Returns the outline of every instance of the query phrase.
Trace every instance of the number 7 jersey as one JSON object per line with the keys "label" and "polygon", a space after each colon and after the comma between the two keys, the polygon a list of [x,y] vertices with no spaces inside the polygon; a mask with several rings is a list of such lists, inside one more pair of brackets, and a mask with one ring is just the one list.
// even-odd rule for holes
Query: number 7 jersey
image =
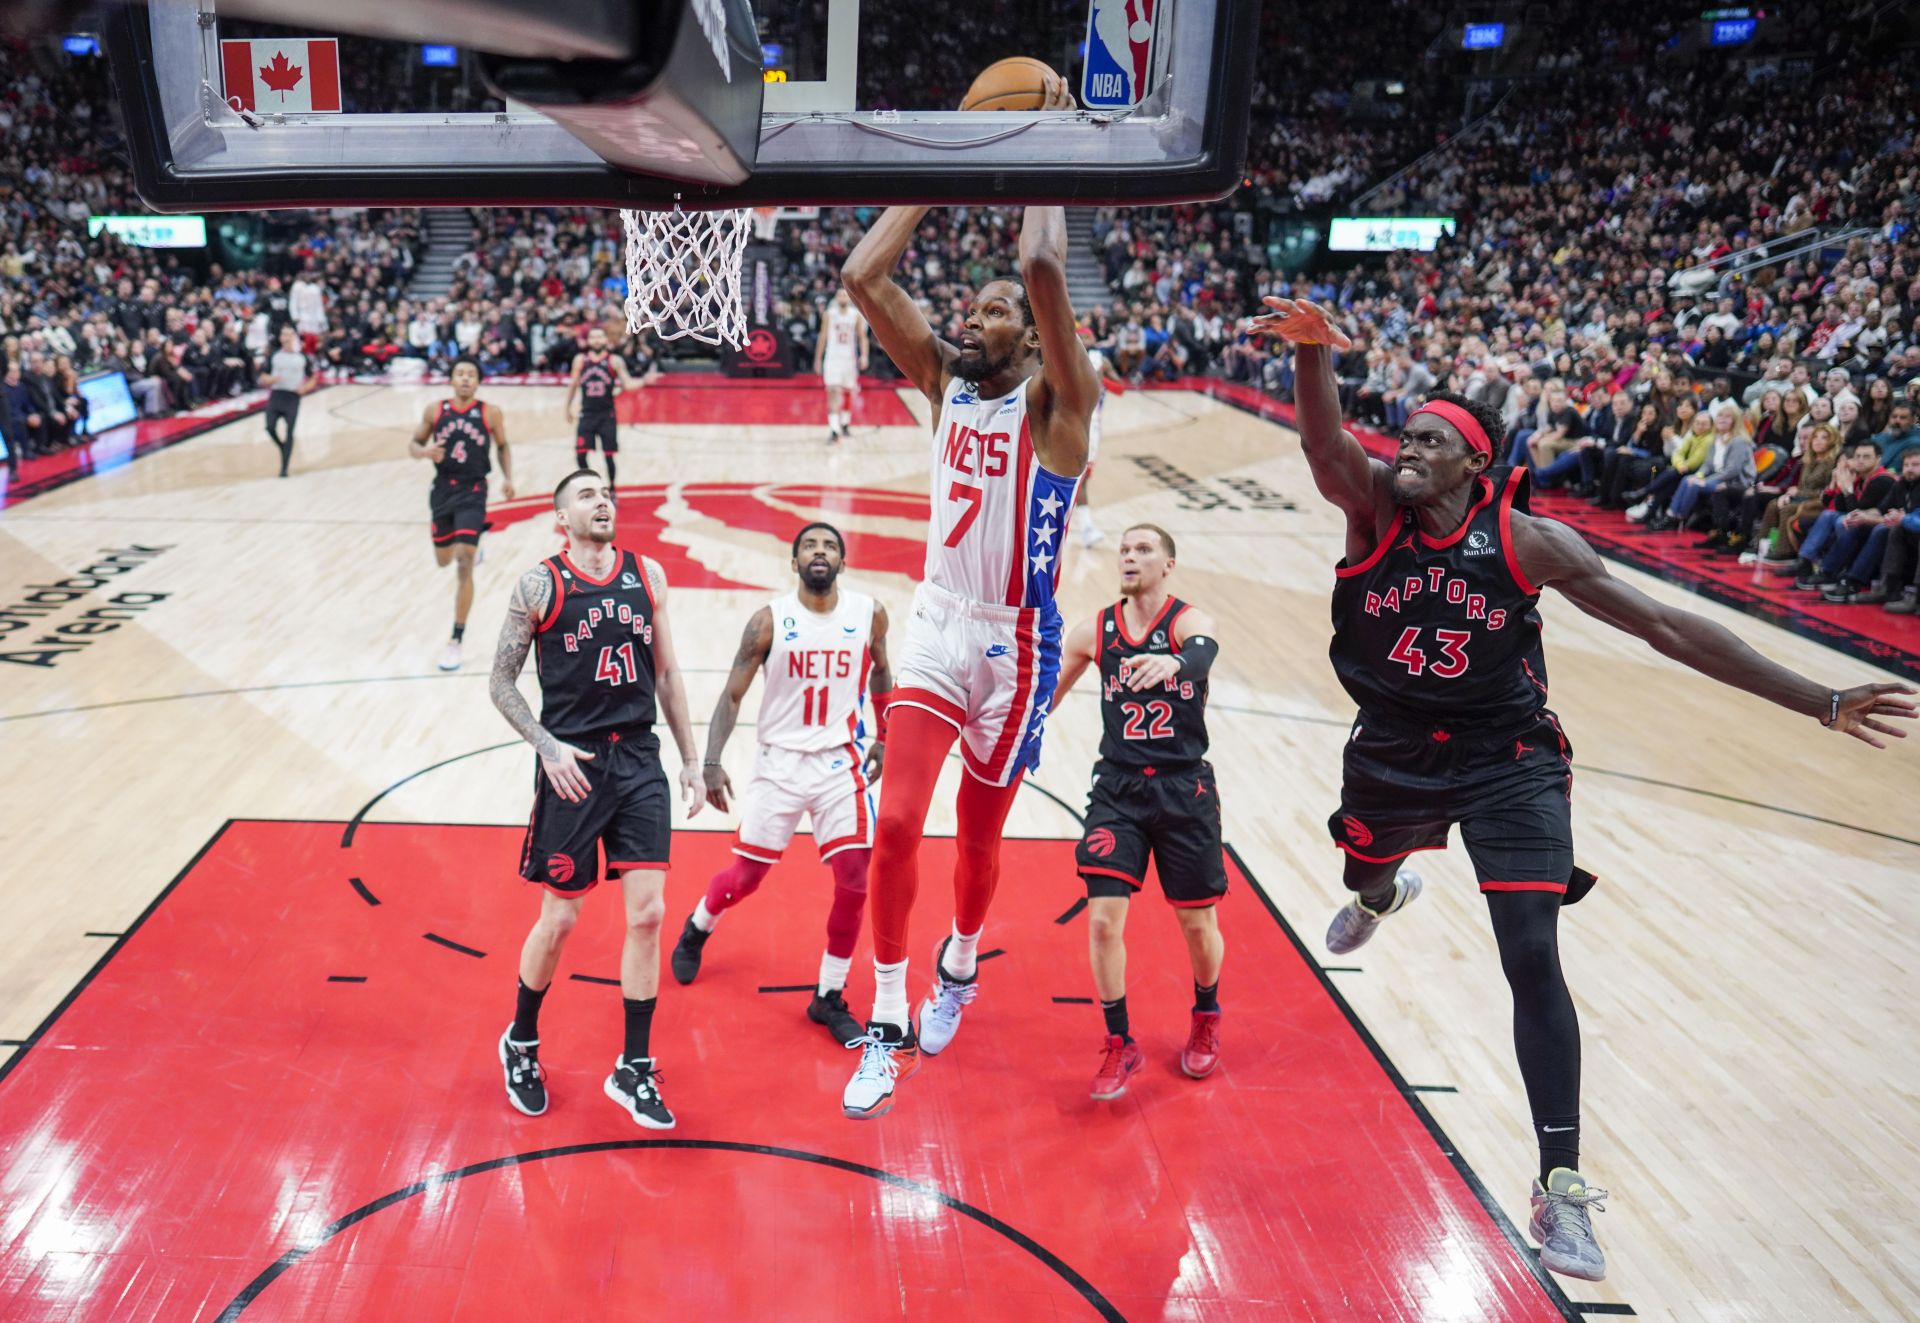
{"label": "number 7 jersey", "polygon": [[846,747],[863,735],[861,724],[871,664],[870,641],[875,602],[867,595],[840,588],[835,611],[824,615],[807,609],[793,592],[770,603],[773,629],[769,653],[764,666],[764,688],[757,728],[759,744],[806,753]]}
{"label": "number 7 jersey", "polygon": [[930,491],[931,519],[924,578],[930,583],[974,602],[1024,608],[1052,606],[1060,571],[1059,556],[1079,479],[1050,473],[1039,464],[1032,442],[1027,395],[1030,379],[1006,395],[981,399],[973,383],[950,379],[933,436]]}

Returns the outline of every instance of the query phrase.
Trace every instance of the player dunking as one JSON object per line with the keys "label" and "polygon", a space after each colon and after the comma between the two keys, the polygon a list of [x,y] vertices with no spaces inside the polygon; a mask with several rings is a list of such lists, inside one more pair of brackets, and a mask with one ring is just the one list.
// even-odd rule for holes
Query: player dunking
{"label": "player dunking", "polygon": [[461,666],[465,626],[473,598],[473,571],[477,546],[486,526],[487,487],[493,449],[498,449],[504,498],[514,498],[511,457],[502,410],[475,398],[482,372],[474,359],[457,359],[449,373],[454,396],[428,406],[408,446],[411,457],[432,460],[435,470],[429,501],[433,547],[437,566],[455,565],[457,575],[454,620],[451,636],[437,664],[442,671],[455,671]]}
{"label": "player dunking", "polygon": [[859,373],[868,369],[870,354],[867,322],[853,305],[846,289],[836,291],[823,314],[814,357],[814,371],[822,375],[826,391],[829,417],[829,443],[836,442],[849,434],[851,419],[850,393],[858,391]]}
{"label": "player dunking", "polygon": [[588,330],[586,351],[574,356],[565,407],[569,419],[575,418],[576,394],[579,399],[575,441],[576,462],[581,469],[589,468],[588,455],[597,446],[605,456],[608,486],[615,486],[618,427],[615,409],[617,394],[635,384],[622,358],[608,351],[606,330],[597,325]]}
{"label": "player dunking", "polygon": [[804,526],[792,543],[797,589],[757,611],[750,619],[710,723],[704,773],[708,801],[724,813],[732,787],[721,758],[755,674],[765,667],[765,686],[757,728],[759,748],[752,779],[743,798],[733,864],[714,876],[681,932],[669,961],[677,981],[689,984],[699,972],[703,950],[722,914],[754,892],[791,841],[803,813],[808,816],[820,859],[833,870],[834,889],[817,986],[806,1015],[844,1045],[856,1046],[867,1032],[846,1006],[844,990],[866,900],[874,815],[868,782],[879,777],[884,757],[884,718],[876,718],[876,738],[863,760],[861,714],[869,686],[881,712],[893,683],[886,653],[887,613],[874,599],[836,585],[845,560],[843,536],[829,524]]}
{"label": "player dunking", "polygon": [[[603,848],[608,875],[621,883],[626,923],[620,970],[625,1022],[623,1050],[603,1088],[642,1127],[667,1130],[676,1123],[661,1097],[650,1035],[657,994],[663,886],[669,858],[671,797],[653,727],[662,708],[682,759],[679,783],[692,815],[700,811],[700,784],[685,693],[668,618],[666,577],[657,562],[614,546],[615,509],[609,485],[589,469],[564,478],[554,493],[556,520],[565,548],[521,577],[509,605],[493,664],[490,692],[494,705],[536,752],[534,803],[523,847],[521,876],[542,886],[540,914],[521,948],[515,1017],[498,1044],[509,1103],[525,1115],[541,1115],[548,1104],[545,1074],[538,1058],[540,1009],[586,894],[598,884]],[[529,650],[534,650],[543,709],[537,723],[516,684]]]}
{"label": "player dunking", "polygon": [[1190,1078],[1204,1078],[1216,1068],[1220,1051],[1218,986],[1224,952],[1215,906],[1226,890],[1219,796],[1212,767],[1206,760],[1208,675],[1218,652],[1211,617],[1173,596],[1168,583],[1176,562],[1173,538],[1155,524],[1126,529],[1119,546],[1120,600],[1068,633],[1054,709],[1090,664],[1098,667],[1104,731],[1076,863],[1088,893],[1089,943],[1093,977],[1107,1026],[1101,1059],[1090,1093],[1097,1101],[1119,1098],[1145,1058],[1131,1035],[1126,1000],[1124,931],[1131,895],[1142,886],[1151,855],[1166,899],[1175,909],[1190,955],[1195,997],[1181,1068]]}
{"label": "player dunking", "polygon": [[[890,277],[926,209],[893,207],[883,214],[846,262],[842,275],[890,358],[939,410],[931,442],[932,515],[924,580],[918,588],[889,703],[889,757],[870,882],[877,993],[861,1064],[843,1094],[849,1117],[877,1117],[891,1107],[896,1082],[953,1039],[965,1005],[975,997],[977,946],[998,876],[999,841],[1021,774],[1036,764],[1059,662],[1058,555],[1086,452],[1086,428],[1099,388],[1077,339],[1064,276],[1065,225],[1060,207],[1029,207],[1021,227],[1019,279],[990,280],[975,295],[957,348],[938,337],[908,294]],[[962,745],[952,934],[937,949],[932,992],[921,1005],[917,1036],[907,1014],[905,937],[918,882],[917,853],[939,769],[957,736]]]}
{"label": "player dunking", "polygon": [[1309,302],[1270,298],[1257,327],[1297,345],[1296,401],[1302,445],[1319,492],[1346,515],[1346,539],[1333,596],[1333,669],[1360,709],[1345,750],[1341,804],[1328,826],[1347,856],[1344,883],[1354,896],[1329,927],[1328,947],[1350,952],[1419,893],[1419,878],[1400,863],[1416,850],[1441,848],[1456,822],[1477,874],[1513,998],[1515,1047],[1540,1150],[1530,1221],[1545,1267],[1565,1275],[1599,1281],[1606,1268],[1588,1214],[1604,1195],[1578,1173],[1580,1042],[1576,1013],[1557,958],[1557,922],[1573,869],[1570,750],[1548,699],[1538,602],[1542,588],[1555,587],[1583,611],[1644,640],[1667,657],[1874,745],[1905,732],[1888,721],[1915,717],[1910,686],[1887,683],[1832,690],[1764,658],[1719,624],[1653,600],[1618,580],[1573,528],[1526,513],[1527,472],[1491,468],[1498,411],[1458,395],[1435,393],[1405,424],[1393,466],[1371,459],[1343,427],[1329,349],[1350,345],[1327,311]]}
{"label": "player dunking", "polygon": [[1094,520],[1090,507],[1090,488],[1093,471],[1099,455],[1105,397],[1108,393],[1119,394],[1127,390],[1127,383],[1112,365],[1103,352],[1093,346],[1093,330],[1082,325],[1078,330],[1078,337],[1087,354],[1101,388],[1101,396],[1090,421],[1087,468],[1078,489],[1077,508],[1081,545],[1086,548],[1095,545],[1104,536]]}

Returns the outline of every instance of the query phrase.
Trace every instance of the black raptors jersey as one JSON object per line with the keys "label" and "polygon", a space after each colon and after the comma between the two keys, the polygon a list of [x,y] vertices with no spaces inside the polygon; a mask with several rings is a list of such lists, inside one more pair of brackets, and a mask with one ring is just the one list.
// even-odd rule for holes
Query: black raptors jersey
{"label": "black raptors jersey", "polygon": [[1548,692],[1536,588],[1523,577],[1512,549],[1509,513],[1526,507],[1528,476],[1524,469],[1497,469],[1484,476],[1464,523],[1447,537],[1434,541],[1418,529],[1415,513],[1407,509],[1364,563],[1338,566],[1332,613],[1335,632],[1330,654],[1337,676],[1366,719],[1418,732],[1482,733],[1523,727],[1545,705]]}
{"label": "black raptors jersey", "polygon": [[607,355],[594,356],[589,352],[582,367],[579,381],[582,417],[600,417],[613,410],[617,379]]}
{"label": "black raptors jersey", "polygon": [[600,737],[611,731],[650,727],[656,719],[653,607],[641,559],[631,551],[619,551],[613,572],[605,580],[592,580],[562,553],[545,561],[556,590],[545,617],[538,624],[534,641],[537,672],[542,692],[541,724],[559,739],[570,740]]}
{"label": "black raptors jersey", "polygon": [[1103,730],[1100,754],[1104,765],[1130,770],[1189,766],[1203,761],[1209,745],[1205,723],[1206,685],[1178,675],[1159,686],[1135,691],[1128,686],[1120,671],[1124,659],[1141,654],[1179,654],[1175,633],[1176,620],[1189,604],[1170,597],[1139,640],[1128,633],[1122,602],[1103,610],[1098,627]]}
{"label": "black raptors jersey", "polygon": [[487,424],[484,404],[476,398],[463,409],[450,400],[441,401],[429,444],[443,446],[443,457],[435,465],[435,481],[443,484],[482,485],[490,471],[491,432]]}

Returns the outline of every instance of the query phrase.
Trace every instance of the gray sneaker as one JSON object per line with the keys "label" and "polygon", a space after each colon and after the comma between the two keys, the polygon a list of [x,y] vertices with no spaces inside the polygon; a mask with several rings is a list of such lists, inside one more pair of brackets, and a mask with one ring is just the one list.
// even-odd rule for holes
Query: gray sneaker
{"label": "gray sneaker", "polygon": [[1342,955],[1357,949],[1369,940],[1382,919],[1404,908],[1419,896],[1424,883],[1418,873],[1403,866],[1395,875],[1395,898],[1385,909],[1377,913],[1364,905],[1357,894],[1337,912],[1327,932],[1326,945],[1332,954]]}
{"label": "gray sneaker", "polygon": [[1605,1278],[1605,1259],[1595,1237],[1588,1212],[1604,1210],[1607,1191],[1587,1185],[1579,1173],[1567,1168],[1556,1168],[1550,1173],[1547,1188],[1536,1179],[1532,1185],[1530,1235],[1541,1244],[1540,1263],[1549,1270],[1560,1275],[1597,1282]]}

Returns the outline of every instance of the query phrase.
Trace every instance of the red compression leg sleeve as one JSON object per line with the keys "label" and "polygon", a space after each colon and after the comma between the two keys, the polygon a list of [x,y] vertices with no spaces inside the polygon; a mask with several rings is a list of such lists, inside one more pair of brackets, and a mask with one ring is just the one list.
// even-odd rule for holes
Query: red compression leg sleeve
{"label": "red compression leg sleeve", "polygon": [[843,850],[829,861],[834,877],[834,897],[827,921],[827,953],[838,958],[851,958],[857,942],[867,895],[867,882],[871,851],[863,848]]}
{"label": "red compression leg sleeve", "polygon": [[716,915],[737,904],[755,891],[771,869],[771,864],[735,855],[730,866],[715,874],[709,883],[706,894],[706,907],[709,913]]}
{"label": "red compression leg sleeve", "polygon": [[952,725],[921,708],[902,705],[889,709],[889,734],[876,836],[869,873],[869,887],[875,960],[888,965],[906,959],[905,943],[909,916],[918,890],[918,852],[928,809],[941,766],[958,733]]}
{"label": "red compression leg sleeve", "polygon": [[995,787],[964,774],[957,800],[957,855],[955,877],[955,929],[968,935],[981,931],[998,881],[1000,844],[1003,827],[1021,780],[1022,772],[1006,787]]}

